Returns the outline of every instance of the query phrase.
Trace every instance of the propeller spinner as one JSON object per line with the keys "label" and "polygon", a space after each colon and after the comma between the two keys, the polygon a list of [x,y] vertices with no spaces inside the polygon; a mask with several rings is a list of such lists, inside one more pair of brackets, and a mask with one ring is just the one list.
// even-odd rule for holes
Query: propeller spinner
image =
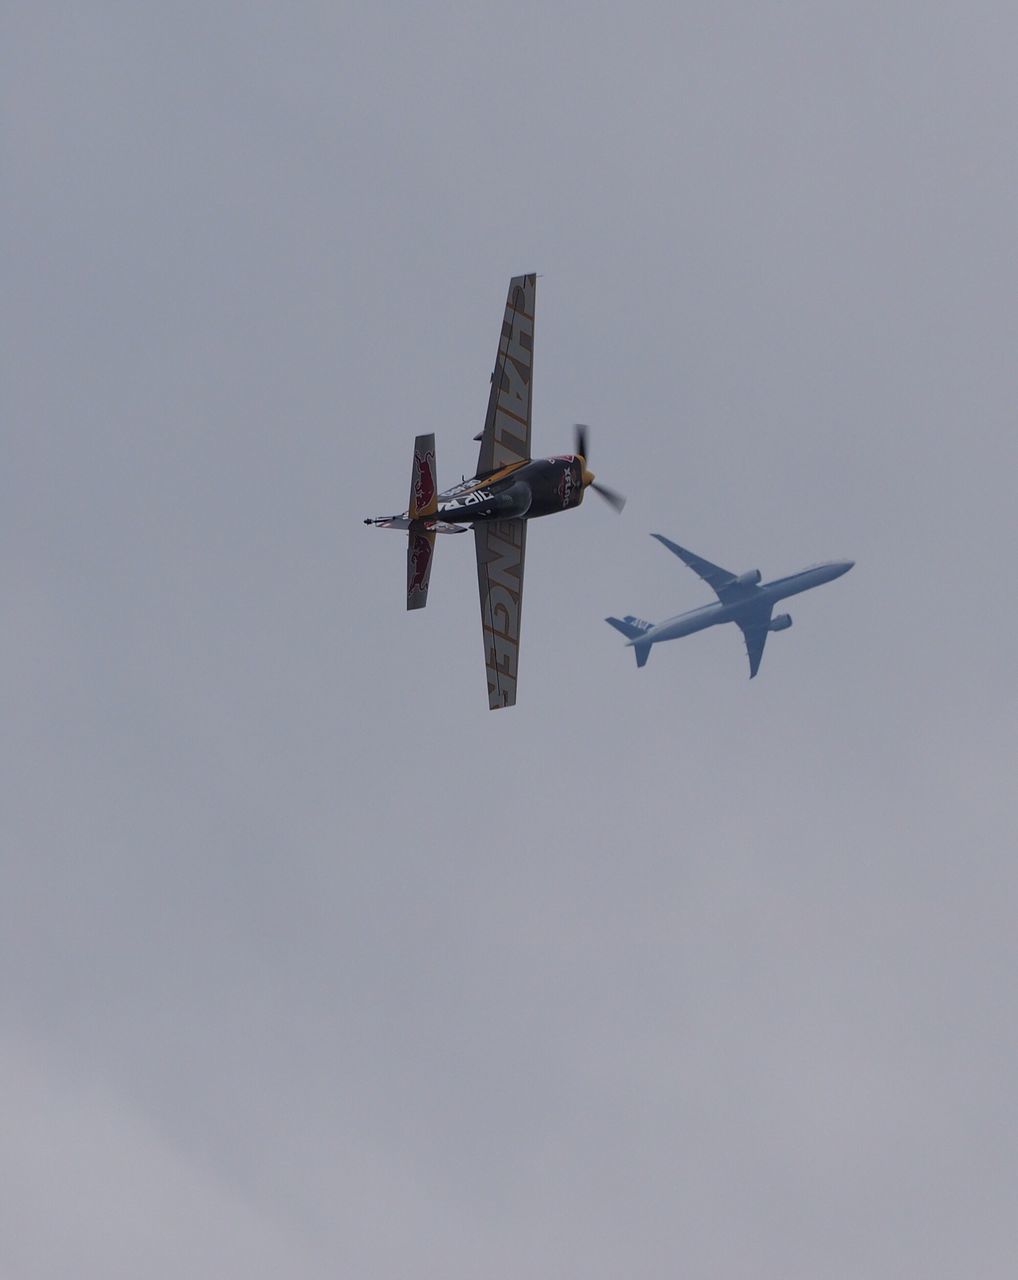
{"label": "propeller spinner", "polygon": [[582,476],[584,487],[590,487],[602,497],[617,512],[621,512],[625,505],[627,499],[618,492],[596,482],[594,475],[587,467],[588,427],[578,422],[575,426],[575,453],[583,460]]}

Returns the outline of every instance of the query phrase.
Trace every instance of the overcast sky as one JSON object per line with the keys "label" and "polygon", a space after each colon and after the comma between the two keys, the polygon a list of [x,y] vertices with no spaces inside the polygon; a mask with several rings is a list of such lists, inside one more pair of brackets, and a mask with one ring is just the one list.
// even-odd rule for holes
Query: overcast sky
{"label": "overcast sky", "polygon": [[[1010,1279],[1018,1270],[1018,852],[1015,652],[1018,10],[1002,0],[638,4],[10,3],[0,17],[3,270],[0,282],[0,1274],[7,1280],[210,1277],[758,1277],[764,1280]],[[518,706],[488,712],[472,538],[439,541],[427,611],[405,613],[405,539],[360,523],[406,504],[414,434],[435,431],[441,484],[472,471],[509,276],[538,270],[533,445],[537,454],[569,450],[574,420],[590,422],[592,469],[630,498],[620,519],[598,500],[529,530]],[[753,683],[734,627],[659,646],[641,671],[605,614],[664,618],[712,596],[649,532],[659,531],[731,569],[775,576],[824,558],[854,558],[849,576],[791,602],[794,628],[772,637]]]}

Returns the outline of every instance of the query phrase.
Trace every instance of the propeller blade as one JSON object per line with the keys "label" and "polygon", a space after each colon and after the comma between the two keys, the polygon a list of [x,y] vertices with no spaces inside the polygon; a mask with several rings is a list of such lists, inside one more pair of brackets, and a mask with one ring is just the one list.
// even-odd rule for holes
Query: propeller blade
{"label": "propeller blade", "polygon": [[584,424],[578,423],[574,425],[575,437],[575,453],[587,460],[587,445],[588,447],[587,433],[588,427]]}
{"label": "propeller blade", "polygon": [[590,487],[600,495],[605,501],[609,503],[617,513],[621,513],[626,503],[626,498],[619,493],[597,482],[592,482]]}

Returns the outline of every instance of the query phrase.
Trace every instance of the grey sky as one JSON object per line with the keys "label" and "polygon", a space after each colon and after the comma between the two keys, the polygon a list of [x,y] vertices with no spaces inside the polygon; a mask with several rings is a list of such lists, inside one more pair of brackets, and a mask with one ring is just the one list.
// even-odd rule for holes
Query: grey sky
{"label": "grey sky", "polygon": [[[0,1273],[6,1277],[441,1276],[1012,1277],[1018,1264],[1018,1183],[1014,592],[1018,278],[1013,5],[890,4],[5,5],[0,23],[3,194],[0,730]],[[530,530],[518,707],[487,711],[471,539],[440,542],[426,612],[404,614],[404,540],[359,523],[405,502],[413,434],[435,430],[441,483],[472,467],[508,276],[537,269],[534,447],[561,453],[578,418],[592,423],[592,469],[631,499],[620,520],[598,501]],[[640,673],[604,614],[665,617],[711,597],[649,534],[658,530],[725,566],[773,575],[839,555],[857,560],[849,577],[790,603],[795,626],[772,640],[753,684],[734,628],[662,646]]]}

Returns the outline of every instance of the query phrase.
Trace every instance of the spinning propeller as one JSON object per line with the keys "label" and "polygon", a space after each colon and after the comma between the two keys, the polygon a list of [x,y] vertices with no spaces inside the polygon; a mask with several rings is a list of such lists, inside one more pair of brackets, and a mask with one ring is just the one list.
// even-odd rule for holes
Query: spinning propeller
{"label": "spinning propeller", "polygon": [[575,426],[575,452],[583,461],[583,480],[584,486],[588,486],[600,495],[617,512],[621,512],[627,499],[618,492],[596,482],[594,476],[587,468],[588,427],[578,422]]}

